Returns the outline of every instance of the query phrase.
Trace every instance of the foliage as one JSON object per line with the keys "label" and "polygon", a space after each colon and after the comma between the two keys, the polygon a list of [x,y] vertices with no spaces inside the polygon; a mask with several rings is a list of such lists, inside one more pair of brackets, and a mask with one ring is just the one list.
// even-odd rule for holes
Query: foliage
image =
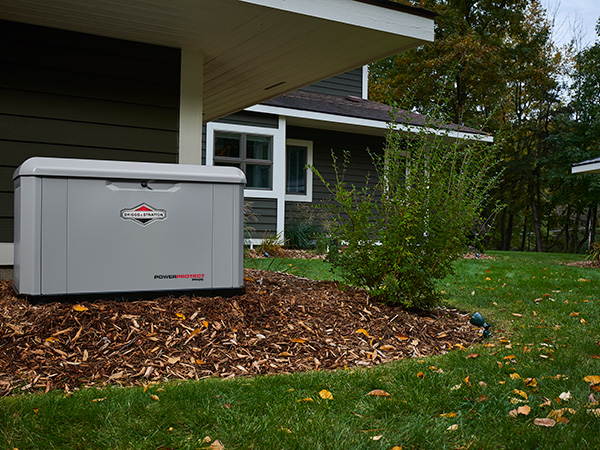
{"label": "foliage", "polygon": [[335,184],[331,185],[313,168],[334,199],[328,206],[333,219],[329,225],[327,243],[329,248],[328,259],[347,283],[368,289],[374,297],[388,304],[401,305],[407,308],[426,309],[436,305],[440,295],[435,291],[435,282],[451,272],[451,264],[465,248],[467,240],[487,201],[489,193],[497,181],[497,176],[494,172],[494,147],[475,140],[468,142],[448,138],[439,116],[433,116],[420,133],[406,137],[391,129],[387,136],[384,157],[373,156],[379,179],[374,189],[370,188],[368,181],[362,189],[344,182],[344,171],[348,154],[340,169],[334,154]]}
{"label": "foliage", "polygon": [[292,248],[303,249],[313,249],[318,245],[319,239],[324,232],[323,223],[328,219],[322,208],[318,208],[311,204],[308,205],[299,203],[290,212],[286,212],[287,218],[285,229],[285,235],[286,245]]}

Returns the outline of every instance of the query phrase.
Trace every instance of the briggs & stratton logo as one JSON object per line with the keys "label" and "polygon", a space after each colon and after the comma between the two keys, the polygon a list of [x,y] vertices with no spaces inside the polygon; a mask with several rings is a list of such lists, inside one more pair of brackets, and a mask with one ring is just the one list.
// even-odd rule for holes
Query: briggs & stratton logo
{"label": "briggs & stratton logo", "polygon": [[145,203],[143,203],[131,209],[124,209],[120,211],[120,217],[125,220],[131,220],[142,226],[146,226],[155,221],[164,220],[167,218],[167,214],[166,210],[159,210]]}

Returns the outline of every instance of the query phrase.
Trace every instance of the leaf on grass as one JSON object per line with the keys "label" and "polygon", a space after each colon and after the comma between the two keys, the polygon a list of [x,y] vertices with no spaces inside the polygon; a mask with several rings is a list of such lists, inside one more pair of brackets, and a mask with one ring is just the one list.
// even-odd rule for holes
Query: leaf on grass
{"label": "leaf on grass", "polygon": [[511,354],[511,355],[506,356],[502,359],[507,360],[515,360],[516,358],[516,356]]}
{"label": "leaf on grass", "polygon": [[378,441],[381,439],[382,439],[383,435],[376,435],[378,436],[374,436],[370,437],[371,440]]}
{"label": "leaf on grass", "polygon": [[383,397],[391,397],[391,394],[383,390],[379,389],[375,389],[366,394],[366,395],[370,396]]}
{"label": "leaf on grass", "polygon": [[465,348],[462,344],[458,343],[459,344],[455,344],[454,347],[456,347],[462,350],[465,350]]}
{"label": "leaf on grass", "polygon": [[279,431],[284,431],[286,433],[291,434],[292,432],[292,431],[286,428],[281,427],[280,429],[279,427]]}
{"label": "leaf on grass", "polygon": [[533,387],[533,388],[537,387],[537,382],[535,378],[526,378],[524,381],[525,385],[529,387]]}
{"label": "leaf on grass", "polygon": [[512,313],[513,316],[518,317],[523,317],[523,315],[518,313]]}
{"label": "leaf on grass", "polygon": [[524,405],[517,408],[517,413],[523,415],[529,415],[531,409],[528,405]]}
{"label": "leaf on grass", "polygon": [[78,304],[73,306],[73,310],[80,312],[88,311],[89,309],[83,305]]}
{"label": "leaf on grass", "polygon": [[514,389],[513,392],[518,395],[522,397],[526,400],[528,399],[528,395],[524,391],[516,389]]}
{"label": "leaf on grass", "polygon": [[572,397],[572,396],[569,390],[568,392],[564,392],[559,395],[560,400],[565,401],[569,401]]}
{"label": "leaf on grass", "polygon": [[153,394],[151,395],[151,399],[155,401],[159,401],[159,397],[157,395]]}
{"label": "leaf on grass", "polygon": [[313,402],[314,400],[312,398],[308,397],[309,398],[299,399],[298,402]]}
{"label": "leaf on grass", "polygon": [[391,450],[403,450],[401,446],[395,446],[390,449]]}
{"label": "leaf on grass", "polygon": [[600,384],[600,376],[596,375],[591,375],[584,377],[584,379],[583,380],[588,383],[595,384]]}
{"label": "leaf on grass", "polygon": [[439,417],[449,418],[453,418],[457,416],[458,415],[454,412],[450,412],[448,413],[444,413],[439,415]]}
{"label": "leaf on grass", "polygon": [[419,372],[418,371],[417,376],[419,379],[424,379],[425,375],[423,372]]}
{"label": "leaf on grass", "polygon": [[487,401],[489,397],[486,395],[481,395],[479,396],[478,396],[476,400],[479,402]]}
{"label": "leaf on grass", "polygon": [[319,392],[320,397],[324,399],[333,400],[333,396],[331,392],[327,391],[328,390],[324,389]]}
{"label": "leaf on grass", "polygon": [[553,427],[556,425],[556,421],[550,418],[535,418],[534,420],[534,424],[539,426],[548,427]]}
{"label": "leaf on grass", "polygon": [[458,424],[455,424],[450,426],[446,429],[449,431],[454,431],[458,430]]}
{"label": "leaf on grass", "polygon": [[474,359],[480,356],[478,355],[480,354],[475,353],[471,353],[465,357],[467,358],[465,359]]}
{"label": "leaf on grass", "polygon": [[510,374],[510,378],[513,379],[520,379],[521,377],[518,373],[514,372],[515,373]]}
{"label": "leaf on grass", "polygon": [[462,385],[463,384],[459,384],[454,386],[449,390],[453,391],[461,389]]}
{"label": "leaf on grass", "polygon": [[38,414],[39,412],[39,408],[36,407],[34,408],[33,409],[34,414]]}
{"label": "leaf on grass", "polygon": [[366,337],[370,337],[370,336],[366,330],[361,328],[361,329],[356,330],[356,333],[361,333],[365,335]]}
{"label": "leaf on grass", "polygon": [[98,398],[92,399],[89,401],[94,402],[100,402],[104,401],[107,397],[102,397],[104,398]]}
{"label": "leaf on grass", "polygon": [[470,375],[466,376],[468,377],[465,377],[463,381],[469,386],[471,385],[470,380]]}
{"label": "leaf on grass", "polygon": [[571,317],[575,317],[580,315],[580,312],[571,312],[570,315]]}
{"label": "leaf on grass", "polygon": [[600,408],[597,408],[593,409],[587,409],[586,411],[587,413],[595,416],[596,417],[600,418]]}
{"label": "leaf on grass", "polygon": [[517,409],[512,409],[514,410],[509,411],[508,415],[511,417],[518,417],[518,414]]}
{"label": "leaf on grass", "polygon": [[215,440],[208,448],[210,449],[208,450],[224,450],[224,446],[221,444],[219,440]]}

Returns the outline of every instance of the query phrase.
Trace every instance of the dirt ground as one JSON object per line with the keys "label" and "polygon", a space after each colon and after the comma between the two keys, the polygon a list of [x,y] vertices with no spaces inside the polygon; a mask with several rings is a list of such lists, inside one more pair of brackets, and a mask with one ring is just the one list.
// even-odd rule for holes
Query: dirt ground
{"label": "dirt ground", "polygon": [[401,309],[373,303],[365,292],[357,289],[339,289],[336,283],[315,281],[286,274],[244,269],[246,294],[230,297],[168,297],[142,301],[96,300],[92,302],[33,304],[26,299],[16,297],[9,282],[0,282],[0,395],[56,389],[72,390],[76,388],[109,384],[132,385],[172,379],[199,379],[209,377],[230,377],[371,366],[402,358],[439,354],[481,340],[478,329],[469,324],[468,316],[452,309],[436,309],[426,315],[411,314]]}

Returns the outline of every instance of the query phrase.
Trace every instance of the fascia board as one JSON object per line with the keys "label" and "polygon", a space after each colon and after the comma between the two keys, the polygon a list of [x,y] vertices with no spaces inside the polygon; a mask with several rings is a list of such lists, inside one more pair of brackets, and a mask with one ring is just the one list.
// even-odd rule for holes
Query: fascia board
{"label": "fascia board", "polygon": [[595,162],[597,163],[592,163],[588,164],[573,166],[571,169],[571,173],[574,174],[595,174],[600,173],[600,162]]}
{"label": "fascia board", "polygon": [[[276,114],[281,116],[305,119],[336,124],[353,125],[353,126],[384,130],[390,129],[390,122],[346,116],[324,113],[263,105],[255,105],[245,109],[247,111],[270,114]],[[467,133],[451,130],[429,129],[426,133],[452,139],[469,140],[491,143],[494,141],[493,136]],[[423,131],[423,127],[403,124],[394,124],[393,129],[397,131],[416,134]]]}

